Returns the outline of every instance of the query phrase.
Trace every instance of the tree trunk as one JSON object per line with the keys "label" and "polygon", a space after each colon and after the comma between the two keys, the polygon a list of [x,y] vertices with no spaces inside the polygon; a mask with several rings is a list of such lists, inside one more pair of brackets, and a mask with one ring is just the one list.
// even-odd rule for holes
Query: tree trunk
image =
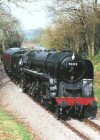
{"label": "tree trunk", "polygon": [[96,29],[96,22],[95,24],[96,18],[96,14],[95,10],[97,7],[97,0],[95,0],[95,2],[93,6],[95,7],[93,7],[94,13],[94,17],[93,30],[93,36],[91,46],[91,55],[94,56],[95,54],[95,41]]}
{"label": "tree trunk", "polygon": [[2,43],[2,49],[4,52],[5,48],[5,37],[3,32]]}

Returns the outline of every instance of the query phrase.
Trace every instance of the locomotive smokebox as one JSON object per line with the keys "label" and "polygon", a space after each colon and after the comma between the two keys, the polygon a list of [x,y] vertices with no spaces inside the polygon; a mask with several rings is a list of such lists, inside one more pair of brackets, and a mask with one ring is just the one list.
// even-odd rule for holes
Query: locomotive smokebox
{"label": "locomotive smokebox", "polygon": [[60,74],[62,78],[63,79],[68,82],[71,83],[79,81],[79,80],[83,78],[82,77],[84,74],[84,61],[77,55],[76,57],[73,53],[71,56],[67,57],[64,58],[60,64],[60,70],[61,70]]}

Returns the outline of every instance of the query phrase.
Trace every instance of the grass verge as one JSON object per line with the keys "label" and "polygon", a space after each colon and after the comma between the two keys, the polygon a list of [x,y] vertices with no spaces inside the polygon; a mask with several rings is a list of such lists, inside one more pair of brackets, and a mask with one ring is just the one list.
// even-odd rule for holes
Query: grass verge
{"label": "grass verge", "polygon": [[98,106],[99,109],[100,107],[100,55],[95,56],[93,59],[92,57],[92,61],[94,65],[94,86],[95,96],[97,100]]}
{"label": "grass verge", "polygon": [[12,117],[6,113],[3,109],[3,108],[0,107],[0,140],[33,140],[25,128],[19,123],[14,120],[13,117]]}

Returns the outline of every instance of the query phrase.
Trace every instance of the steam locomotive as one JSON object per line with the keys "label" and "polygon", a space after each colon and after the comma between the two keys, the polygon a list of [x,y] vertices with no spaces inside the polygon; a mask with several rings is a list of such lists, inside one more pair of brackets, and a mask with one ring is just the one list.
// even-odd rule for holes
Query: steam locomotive
{"label": "steam locomotive", "polygon": [[60,52],[58,52],[55,50],[28,50],[21,48],[11,48],[9,49],[4,51],[3,55],[3,59],[4,67],[7,73],[21,85],[24,91],[33,96],[33,98],[39,102],[47,108],[53,110],[58,118],[67,117],[72,115],[84,117],[88,117],[95,116],[97,111],[97,105],[96,101],[94,97],[93,81],[94,79],[94,69],[92,64],[90,60],[83,59],[80,55],[76,54],[75,54],[71,51],[66,49]]}

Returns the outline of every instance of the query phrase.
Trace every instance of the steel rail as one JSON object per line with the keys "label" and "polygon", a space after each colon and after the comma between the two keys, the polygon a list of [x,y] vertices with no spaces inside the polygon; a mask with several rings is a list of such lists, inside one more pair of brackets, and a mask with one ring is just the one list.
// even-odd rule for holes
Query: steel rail
{"label": "steel rail", "polygon": [[87,136],[82,133],[84,132],[81,132],[75,128],[70,124],[69,123],[62,120],[61,121],[62,123],[71,130],[75,133],[81,138],[84,140],[92,140]]}
{"label": "steel rail", "polygon": [[93,127],[100,133],[100,125],[97,124],[89,119],[85,119],[84,121],[87,125],[88,124]]}

